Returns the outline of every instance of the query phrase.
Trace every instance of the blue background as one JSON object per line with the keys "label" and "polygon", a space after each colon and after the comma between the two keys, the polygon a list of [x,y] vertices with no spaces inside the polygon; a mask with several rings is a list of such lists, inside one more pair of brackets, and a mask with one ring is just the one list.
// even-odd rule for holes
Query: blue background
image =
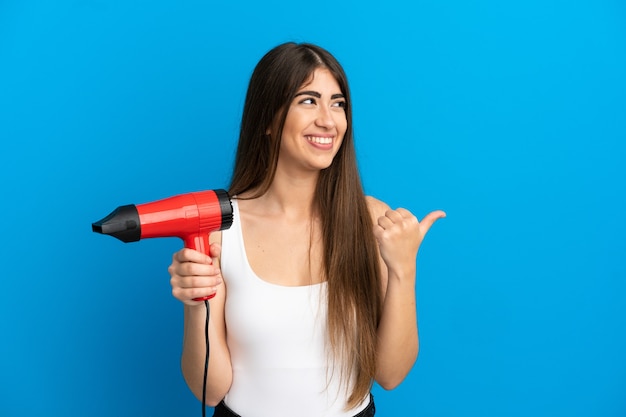
{"label": "blue background", "polygon": [[366,191],[395,207],[404,205],[420,217],[434,209],[446,209],[448,217],[434,225],[420,252],[417,289],[421,344],[420,358],[405,382],[393,392],[375,388],[379,416],[626,416],[626,144],[626,6],[619,0],[436,1],[336,2],[76,1],[0,1],[1,278],[0,301],[0,416],[196,416],[201,407],[188,391],[179,370],[183,309],[170,293],[168,269],[171,254],[182,245],[178,239],[155,239],[127,245],[92,233],[90,225],[119,205],[151,201],[179,193],[228,186],[245,91],[253,66],[268,49],[287,40],[316,42],[335,54],[348,72],[352,88],[357,146]]}

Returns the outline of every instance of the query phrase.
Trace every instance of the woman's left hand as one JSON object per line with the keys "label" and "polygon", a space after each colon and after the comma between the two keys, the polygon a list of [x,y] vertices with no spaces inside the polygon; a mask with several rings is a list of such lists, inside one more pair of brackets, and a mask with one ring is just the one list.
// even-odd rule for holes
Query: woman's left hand
{"label": "woman's left hand", "polygon": [[399,208],[395,210],[387,210],[384,215],[378,218],[377,222],[374,226],[374,234],[379,246],[380,254],[390,272],[394,272],[402,274],[403,272],[414,271],[417,254],[420,246],[425,236],[431,227],[437,220],[446,216],[445,212],[438,210],[432,212],[428,214],[420,221],[409,211],[403,208]]}

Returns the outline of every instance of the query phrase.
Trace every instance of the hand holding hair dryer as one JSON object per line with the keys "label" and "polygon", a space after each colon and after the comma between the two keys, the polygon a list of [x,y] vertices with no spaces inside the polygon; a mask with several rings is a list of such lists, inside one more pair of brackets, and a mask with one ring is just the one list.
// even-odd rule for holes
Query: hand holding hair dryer
{"label": "hand holding hair dryer", "polygon": [[[107,216],[99,221],[91,224],[93,232],[110,235],[126,243],[138,241],[145,238],[172,237],[178,237],[182,239],[185,247],[197,250],[210,256],[209,251],[209,236],[211,232],[228,229],[232,225],[233,217],[233,211],[230,198],[225,190],[218,189],[178,195],[160,200],[139,205],[128,205],[120,206]],[[197,301],[211,299],[214,295],[193,300]]]}

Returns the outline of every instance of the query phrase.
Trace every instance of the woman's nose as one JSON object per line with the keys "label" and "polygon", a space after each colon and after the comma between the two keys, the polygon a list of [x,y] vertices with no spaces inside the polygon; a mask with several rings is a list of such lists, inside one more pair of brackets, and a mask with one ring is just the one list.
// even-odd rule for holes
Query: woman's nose
{"label": "woman's nose", "polygon": [[316,121],[316,124],[321,127],[329,128],[333,128],[336,124],[332,113],[330,108],[326,106],[320,106],[319,109]]}

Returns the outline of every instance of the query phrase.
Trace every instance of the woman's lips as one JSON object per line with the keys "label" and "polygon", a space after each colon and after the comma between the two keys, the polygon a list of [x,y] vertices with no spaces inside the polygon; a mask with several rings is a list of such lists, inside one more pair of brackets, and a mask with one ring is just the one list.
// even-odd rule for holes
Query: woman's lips
{"label": "woman's lips", "polygon": [[317,148],[324,149],[328,149],[332,148],[334,136],[318,136],[308,135],[310,136],[305,136],[306,140],[312,145]]}

